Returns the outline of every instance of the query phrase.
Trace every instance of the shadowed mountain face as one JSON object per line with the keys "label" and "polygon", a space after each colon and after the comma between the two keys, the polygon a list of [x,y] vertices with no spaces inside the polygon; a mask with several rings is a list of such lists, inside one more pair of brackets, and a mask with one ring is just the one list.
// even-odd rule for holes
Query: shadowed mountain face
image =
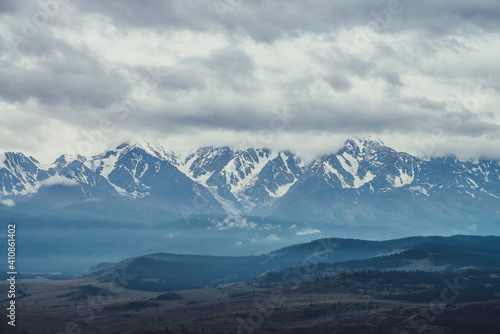
{"label": "shadowed mountain face", "polygon": [[[10,210],[28,212],[34,209],[85,207],[90,212],[94,206],[100,208],[112,202],[116,210],[108,210],[107,217],[114,218],[121,208],[131,211],[130,218],[134,219],[134,206],[140,212],[144,206],[162,208],[165,217],[176,217],[197,214],[211,215],[215,214],[248,215],[276,218],[291,221],[307,221],[358,226],[382,226],[386,228],[407,229],[412,233],[430,231],[434,233],[497,233],[500,229],[497,223],[500,212],[500,169],[498,160],[463,161],[453,158],[435,158],[427,161],[392,149],[378,140],[353,138],[347,141],[344,147],[335,154],[328,154],[306,163],[290,151],[274,152],[267,149],[238,150],[228,147],[203,147],[189,154],[180,154],[143,142],[134,145],[122,144],[113,150],[91,157],[65,154],[49,165],[43,165],[31,157],[27,157],[20,153],[5,153],[0,156],[0,194],[4,204],[18,204]],[[136,215],[136,221],[149,219],[147,215]],[[0,210],[6,210],[6,205],[0,205]]]}
{"label": "shadowed mountain face", "polygon": [[500,250],[500,237],[455,236],[451,237],[416,237],[383,241],[370,241],[351,239],[320,239],[308,243],[295,245],[257,256],[232,257],[222,256],[179,255],[159,253],[127,260],[115,265],[98,266],[84,274],[83,277],[96,277],[100,280],[113,280],[120,275],[128,288],[141,290],[162,291],[197,288],[237,282],[256,278],[256,282],[264,284],[289,284],[311,279],[321,278],[325,275],[339,274],[356,270],[388,270],[411,271],[415,270],[436,271],[454,271],[466,269],[496,269],[500,267],[500,260],[497,255]]}

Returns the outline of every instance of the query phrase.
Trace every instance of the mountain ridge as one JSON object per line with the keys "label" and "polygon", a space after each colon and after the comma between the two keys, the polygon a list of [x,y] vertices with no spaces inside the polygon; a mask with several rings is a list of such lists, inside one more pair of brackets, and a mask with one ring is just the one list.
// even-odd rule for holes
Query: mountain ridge
{"label": "mountain ridge", "polygon": [[134,257],[115,264],[97,265],[78,277],[98,277],[104,281],[117,274],[127,278],[127,288],[158,291],[196,288],[223,283],[231,283],[253,279],[257,281],[286,283],[290,279],[295,282],[307,279],[311,279],[329,274],[371,269],[412,271],[420,268],[425,261],[428,271],[456,271],[464,268],[489,269],[497,269],[500,262],[494,254],[500,249],[499,243],[500,237],[490,236],[457,235],[448,237],[433,236],[404,238],[380,241],[370,241],[359,239],[325,238],[281,248],[264,254],[249,256],[217,256],[157,253]]}
{"label": "mountain ridge", "polygon": [[[481,223],[495,229],[499,215],[500,187],[500,160],[463,160],[453,157],[440,157],[426,160],[392,149],[376,138],[351,137],[336,153],[323,155],[307,163],[291,151],[274,152],[265,148],[238,149],[227,146],[218,147],[207,146],[182,154],[142,141],[132,144],[122,144],[111,150],[89,157],[68,154],[60,156],[51,164],[41,164],[35,158],[19,153],[6,152],[0,157],[0,197],[28,206],[32,203],[46,203],[53,208],[65,207],[76,203],[119,199],[153,201],[174,212],[184,211],[190,213],[269,216],[287,219],[347,222],[380,223],[385,219],[390,224],[411,219],[414,223],[431,224],[441,219],[451,226],[454,218],[457,222],[456,231],[474,232]],[[60,192],[68,194],[57,198],[46,199]]]}

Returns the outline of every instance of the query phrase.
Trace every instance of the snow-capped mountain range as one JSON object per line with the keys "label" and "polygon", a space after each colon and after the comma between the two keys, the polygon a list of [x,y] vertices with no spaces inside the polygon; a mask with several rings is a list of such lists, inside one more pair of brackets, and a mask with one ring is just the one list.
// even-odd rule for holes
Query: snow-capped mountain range
{"label": "snow-capped mountain range", "polygon": [[431,222],[437,219],[454,219],[461,221],[494,223],[499,218],[500,196],[500,166],[497,160],[462,161],[451,156],[424,160],[402,152],[397,152],[376,139],[360,139],[353,136],[338,152],[325,155],[306,163],[290,151],[274,152],[268,149],[252,149],[240,150],[229,147],[204,147],[188,154],[179,154],[143,141],[132,144],[122,144],[114,149],[95,156],[63,155],[49,165],[40,164],[35,158],[12,152],[0,154],[0,203],[62,207],[81,202],[119,200],[159,203],[170,211],[190,210],[194,213],[273,216],[295,219],[316,219],[350,222],[402,218]]}

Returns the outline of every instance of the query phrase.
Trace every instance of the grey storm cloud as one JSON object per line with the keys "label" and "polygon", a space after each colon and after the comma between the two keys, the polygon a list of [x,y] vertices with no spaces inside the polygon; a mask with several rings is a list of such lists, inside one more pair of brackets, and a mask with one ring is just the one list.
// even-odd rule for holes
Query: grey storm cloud
{"label": "grey storm cloud", "polygon": [[333,88],[338,91],[347,91],[351,89],[352,85],[349,80],[344,77],[334,74],[326,78],[326,80],[330,85]]}
{"label": "grey storm cloud", "polygon": [[[202,91],[205,89],[207,83],[203,71],[204,68],[199,66],[195,69],[193,68],[199,64],[195,63],[191,66],[189,64],[182,64],[174,67],[172,66],[163,66],[158,69],[158,72],[161,80],[157,82],[160,92],[168,92],[189,91],[193,90]],[[130,72],[141,73],[145,77],[151,69],[146,66],[138,66],[134,68],[130,68]]]}
{"label": "grey storm cloud", "polygon": [[15,0],[6,0],[1,2],[0,3],[0,13],[11,12],[16,11],[17,8]]}
{"label": "grey storm cloud", "polygon": [[393,30],[422,29],[432,34],[443,34],[460,29],[470,29],[473,33],[475,27],[487,30],[498,30],[500,9],[496,0],[482,1],[478,4],[465,0],[436,2],[429,0],[418,1],[402,0],[379,0],[367,2],[362,0],[342,1],[314,0],[310,1],[267,0],[249,1],[240,0],[222,1],[183,1],[179,0],[158,2],[153,0],[136,1],[132,0],[121,1],[117,0],[105,1],[92,0],[88,1],[77,1],[78,6],[85,11],[103,13],[113,19],[117,25],[124,28],[141,26],[156,29],[170,28],[204,30],[214,26],[220,26],[230,34],[248,34],[254,39],[268,42],[288,34],[297,34],[305,31],[318,33],[376,21],[385,26],[386,21],[391,21],[396,16],[401,19],[392,21],[388,28]]}
{"label": "grey storm cloud", "polygon": [[16,64],[0,68],[0,94],[6,101],[15,102],[23,102],[30,98],[37,99],[40,103],[51,105],[63,103],[76,104],[87,104],[93,107],[106,107],[121,96],[122,92],[126,90],[128,86],[123,77],[118,73],[105,67],[94,57],[89,57],[87,53],[66,48],[63,52],[54,52],[41,59],[36,59],[37,66],[29,69]]}
{"label": "grey storm cloud", "polygon": [[376,68],[376,63],[373,61],[364,61],[358,58],[354,57],[352,57],[349,61],[348,71],[360,77],[364,77],[368,75],[370,72]]}
{"label": "grey storm cloud", "polygon": [[234,87],[238,86],[237,80],[240,78],[250,78],[254,69],[254,66],[250,57],[243,51],[237,48],[231,47],[216,50],[209,55],[203,62],[206,67],[214,72],[219,79],[224,82],[231,83]]}
{"label": "grey storm cloud", "polygon": [[[6,0],[0,3],[0,150],[30,150],[34,153],[59,144],[62,138],[74,146],[89,132],[99,131],[103,121],[112,120],[114,132],[102,134],[106,146],[139,134],[163,140],[195,133],[200,145],[219,141],[222,135],[231,146],[234,133],[251,136],[268,127],[275,114],[284,110],[293,117],[281,132],[297,142],[314,132],[334,136],[366,133],[404,139],[409,151],[414,137],[441,131],[451,138],[478,138],[477,145],[487,145],[488,140],[500,141],[498,116],[500,83],[499,47],[500,37],[500,3],[496,1],[416,1],[404,0],[348,1],[222,0],[206,1],[98,0],[25,2]],[[461,148],[452,141],[444,146],[448,153],[457,153]],[[28,134],[16,139],[14,130]],[[63,154],[65,147],[59,146],[53,150]],[[329,149],[326,142],[318,151]]]}

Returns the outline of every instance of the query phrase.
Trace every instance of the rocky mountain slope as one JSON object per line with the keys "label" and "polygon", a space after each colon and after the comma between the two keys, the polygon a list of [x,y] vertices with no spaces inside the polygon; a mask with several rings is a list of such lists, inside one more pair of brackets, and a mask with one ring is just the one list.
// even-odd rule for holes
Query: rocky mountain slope
{"label": "rocky mountain slope", "polygon": [[168,211],[182,213],[270,216],[285,219],[359,224],[408,222],[426,225],[440,223],[456,227],[455,232],[473,232],[483,225],[488,230],[494,229],[499,216],[500,198],[500,171],[499,160],[464,161],[451,157],[443,157],[424,160],[402,152],[398,152],[375,139],[361,139],[353,137],[338,152],[325,155],[306,163],[291,151],[275,152],[268,149],[252,149],[241,150],[228,147],[204,147],[188,154],[181,154],[144,142],[133,144],[123,144],[114,149],[95,156],[63,155],[49,165],[43,165],[33,158],[20,153],[9,152],[0,155],[0,194],[3,205],[41,206],[58,208],[81,203],[115,201],[148,203],[152,205],[159,204]]}

